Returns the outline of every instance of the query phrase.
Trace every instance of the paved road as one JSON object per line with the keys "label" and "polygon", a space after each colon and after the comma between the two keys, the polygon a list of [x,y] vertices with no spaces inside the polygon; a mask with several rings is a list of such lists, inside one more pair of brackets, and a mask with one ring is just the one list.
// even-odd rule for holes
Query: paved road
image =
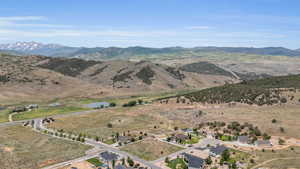
{"label": "paved road", "polygon": [[[130,154],[126,152],[121,151],[118,149],[114,147],[100,142],[96,142],[95,140],[86,138],[85,140],[85,144],[90,145],[94,147],[108,151],[113,152],[125,157],[129,157],[135,161],[139,162],[140,163],[153,169],[161,169],[161,168],[153,164],[152,163]],[[42,119],[35,119],[34,128],[37,129],[41,129],[42,131],[46,130],[52,132],[54,131],[50,129],[47,129],[42,123]],[[81,160],[81,161],[85,160],[85,159],[90,156],[85,156],[83,157],[75,160],[77,160],[77,161]],[[56,165],[53,166],[55,167],[51,166],[46,169],[55,168]],[[65,165],[69,164],[67,161]],[[55,137],[54,135],[53,137]],[[57,165],[59,165],[58,163]]]}
{"label": "paved road", "polygon": [[[46,116],[49,117],[56,118],[61,117],[65,117],[77,115],[87,114],[90,113],[100,111],[98,108],[97,110],[93,110],[83,111],[70,113],[64,114],[59,114],[50,116]],[[0,123],[0,127],[10,126],[24,123],[28,121],[35,120],[37,120],[42,118],[44,117],[39,117],[41,118],[30,119],[26,120],[14,121],[2,123]]]}

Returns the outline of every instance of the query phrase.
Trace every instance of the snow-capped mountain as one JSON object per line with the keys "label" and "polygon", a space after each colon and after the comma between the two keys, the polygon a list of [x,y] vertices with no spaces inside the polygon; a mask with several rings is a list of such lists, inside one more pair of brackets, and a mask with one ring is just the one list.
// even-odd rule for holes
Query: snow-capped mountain
{"label": "snow-capped mountain", "polygon": [[14,52],[20,53],[20,55],[33,55],[31,54],[38,55],[52,56],[59,57],[66,57],[80,49],[81,48],[69,47],[65,46],[56,44],[46,44],[35,42],[15,42],[17,43],[5,44],[0,44],[0,50],[5,51],[10,51],[7,53]]}
{"label": "snow-capped mountain", "polygon": [[16,51],[25,52],[37,50],[42,49],[55,49],[65,47],[60,45],[54,44],[44,44],[36,42],[15,42],[17,43],[7,44],[0,44],[0,50],[12,50]]}

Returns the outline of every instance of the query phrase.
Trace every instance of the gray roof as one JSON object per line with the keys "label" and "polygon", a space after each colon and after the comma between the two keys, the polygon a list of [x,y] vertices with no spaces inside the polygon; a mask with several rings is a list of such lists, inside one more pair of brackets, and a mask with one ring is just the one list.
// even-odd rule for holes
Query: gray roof
{"label": "gray roof", "polygon": [[224,151],[228,149],[228,148],[222,145],[220,145],[222,146],[218,145],[215,147],[210,147],[210,152],[216,154],[217,155],[221,155]]}
{"label": "gray roof", "polygon": [[98,108],[105,107],[109,107],[110,103],[106,102],[94,102],[96,103],[92,103],[85,105],[89,108]]}
{"label": "gray roof", "polygon": [[247,143],[249,141],[249,137],[247,136],[238,136],[238,139],[236,139],[240,142]]}
{"label": "gray roof", "polygon": [[120,165],[120,164],[116,166],[115,165],[115,169],[127,169],[127,167],[123,165]]}
{"label": "gray roof", "polygon": [[256,143],[254,144],[259,145],[271,145],[271,144],[270,140],[258,140],[254,142]]}
{"label": "gray roof", "polygon": [[202,168],[204,164],[205,160],[204,162],[204,159],[201,158],[190,154],[184,153],[182,154],[187,161],[188,163],[189,168]]}
{"label": "gray roof", "polygon": [[100,152],[100,157],[105,160],[108,161],[118,160],[119,156],[119,155],[116,154],[111,152],[106,151],[101,153]]}

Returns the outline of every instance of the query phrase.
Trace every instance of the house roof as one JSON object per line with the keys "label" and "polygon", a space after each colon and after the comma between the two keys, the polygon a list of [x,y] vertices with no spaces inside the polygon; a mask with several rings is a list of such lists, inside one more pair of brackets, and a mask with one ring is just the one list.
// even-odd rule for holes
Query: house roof
{"label": "house roof", "polygon": [[204,162],[204,159],[201,158],[190,154],[184,153],[182,154],[187,161],[188,161],[188,164],[189,168],[201,168],[204,164],[205,160]]}
{"label": "house roof", "polygon": [[94,108],[107,107],[111,104],[107,102],[95,102],[93,103],[92,103],[85,105],[89,108]]}
{"label": "house roof", "polygon": [[106,151],[101,153],[100,152],[100,157],[105,160],[107,161],[111,161],[116,160],[118,159],[119,155],[116,154],[111,152]]}
{"label": "house roof", "polygon": [[254,142],[256,143],[254,144],[259,145],[271,145],[271,144],[270,140],[258,140]]}
{"label": "house roof", "polygon": [[219,145],[215,146],[217,147],[212,147],[210,148],[210,152],[211,152],[217,155],[221,155],[224,151],[228,149],[228,148],[222,145],[221,146]]}
{"label": "house roof", "polygon": [[178,134],[174,136],[178,139],[184,139],[182,140],[187,139],[188,139],[188,136],[183,134]]}
{"label": "house roof", "polygon": [[241,142],[248,142],[249,141],[249,137],[247,136],[238,136],[238,141]]}
{"label": "house roof", "polygon": [[119,142],[123,142],[130,141],[131,137],[127,136],[119,136],[118,139]]}

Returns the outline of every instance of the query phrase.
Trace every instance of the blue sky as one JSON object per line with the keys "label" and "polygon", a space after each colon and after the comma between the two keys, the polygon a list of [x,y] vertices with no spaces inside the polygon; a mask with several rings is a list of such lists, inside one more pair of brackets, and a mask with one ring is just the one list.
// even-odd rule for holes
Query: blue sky
{"label": "blue sky", "polygon": [[247,46],[252,47],[281,46],[294,49],[300,47],[300,0],[2,0],[0,8],[0,43],[9,43],[19,41],[36,41],[46,43],[57,43],[72,46],[86,46],[90,47],[101,46],[105,47],[110,46],[118,46],[122,47],[133,46],[144,46],[155,47],[178,46],[190,47],[199,46]]}

